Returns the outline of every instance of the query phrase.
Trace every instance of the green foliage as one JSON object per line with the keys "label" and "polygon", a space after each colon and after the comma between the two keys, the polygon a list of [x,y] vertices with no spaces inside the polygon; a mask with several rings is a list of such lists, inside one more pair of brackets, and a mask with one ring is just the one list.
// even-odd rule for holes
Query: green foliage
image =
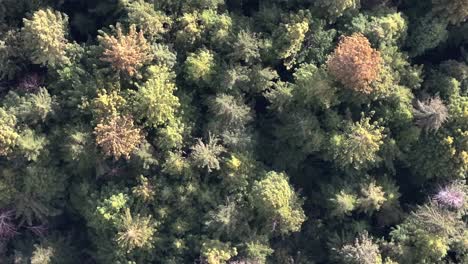
{"label": "green foliage", "polygon": [[452,243],[450,242],[459,240],[463,233],[461,229],[465,228],[465,224],[460,222],[460,218],[452,212],[439,208],[436,204],[430,203],[420,207],[402,224],[398,228],[391,232],[392,239],[396,242],[400,243],[403,247],[400,257],[404,263],[412,263],[410,262],[424,263],[439,262],[447,255]]}
{"label": "green foliage", "polygon": [[118,225],[119,230],[117,234],[117,242],[119,246],[129,252],[135,249],[146,248],[151,248],[151,245],[155,229],[149,217],[143,217],[139,216],[133,217],[130,212],[128,208],[127,208],[124,215],[119,221]]}
{"label": "green foliage", "polygon": [[334,198],[329,199],[333,205],[333,210],[332,214],[341,217],[345,215],[349,215],[352,211],[354,211],[358,203],[357,197],[353,194],[349,194],[342,190],[339,193],[335,194]]}
{"label": "green foliage", "polygon": [[389,10],[385,10],[385,11],[370,15],[361,14],[353,18],[351,22],[348,26],[351,32],[361,32],[373,43],[380,45],[393,45],[401,43],[406,37],[408,26],[407,21],[402,13]]}
{"label": "green foliage", "polygon": [[45,136],[41,135],[37,135],[34,131],[30,129],[25,129],[19,136],[17,142],[17,146],[18,150],[27,160],[31,160],[36,161],[41,154],[44,150],[44,148],[48,142]]}
{"label": "green foliage", "polygon": [[468,131],[467,0],[290,0],[192,0],[106,0],[102,1],[26,0],[0,0],[0,263],[74,263],[79,259],[94,263],[136,264],[141,263],[271,264],[309,263],[401,264],[468,263],[467,201]]}
{"label": "green foliage", "polygon": [[0,78],[10,80],[14,78],[24,67],[25,55],[22,51],[23,44],[20,35],[19,31],[14,30],[10,30],[2,33],[0,37]]}
{"label": "green foliage", "polygon": [[284,60],[284,64],[288,70],[295,64],[295,58],[297,54],[300,50],[305,39],[306,35],[309,30],[309,24],[307,20],[294,23],[283,24],[279,30],[276,34],[277,36],[273,47],[276,53],[277,53],[277,57]]}
{"label": "green foliage", "polygon": [[209,101],[209,108],[213,117],[212,124],[212,131],[223,131],[223,129],[233,129],[245,126],[248,122],[252,120],[252,114],[250,108],[243,103],[240,99],[230,95],[222,94],[217,96]]}
{"label": "green foliage", "polygon": [[385,137],[383,133],[384,128],[380,126],[377,122],[371,123],[370,118],[364,116],[360,121],[347,124],[343,132],[339,134],[331,135],[329,148],[333,159],[338,167],[359,169],[373,166],[381,160],[378,153]]}
{"label": "green foliage", "polygon": [[188,79],[198,84],[208,83],[212,80],[213,76],[216,72],[216,64],[213,52],[205,49],[201,49],[194,53],[189,54],[185,63],[185,69]]}
{"label": "green foliage", "polygon": [[220,264],[224,263],[228,260],[237,255],[237,250],[235,247],[231,247],[229,243],[224,243],[218,240],[210,240],[202,243],[202,255],[205,259],[208,264]]}
{"label": "green foliage", "polygon": [[416,175],[425,179],[435,178],[464,178],[467,170],[467,162],[466,158],[467,148],[464,142],[466,142],[468,136],[466,132],[459,131],[452,135],[444,135],[440,133],[435,135],[428,135],[421,138],[410,154],[409,160]]}
{"label": "green foliage", "polygon": [[[307,155],[321,150],[327,139],[325,134],[320,125],[319,121],[315,115],[309,112],[303,111],[296,111],[298,112],[293,112],[286,116],[284,118],[283,124],[275,132],[279,140],[286,143],[291,149],[298,150],[296,155]],[[300,158],[297,156],[293,157],[296,158]]]}
{"label": "green foliage", "polygon": [[15,127],[17,120],[15,116],[9,113],[2,108],[0,108],[0,121],[1,119],[0,128],[0,156],[4,156],[10,153],[15,145],[16,145],[16,141],[19,136],[15,129]]}
{"label": "green foliage", "polygon": [[20,219],[21,223],[26,223],[30,226],[34,223],[43,223],[47,222],[47,217],[54,216],[60,213],[60,209],[56,208],[60,205],[60,201],[63,197],[65,189],[66,176],[56,169],[52,167],[45,167],[33,165],[22,170],[23,176],[21,189],[20,189],[15,202],[16,216]]}
{"label": "green foliage", "polygon": [[433,12],[448,20],[451,24],[460,24],[468,19],[468,2],[465,0],[454,0],[448,1],[436,0],[432,0],[433,8]]}
{"label": "green foliage", "polygon": [[267,257],[273,253],[273,250],[269,247],[265,245],[258,242],[248,242],[246,248],[247,253],[246,255],[248,258],[256,262],[261,263],[266,263],[266,261]]}
{"label": "green foliage", "polygon": [[68,33],[68,16],[52,9],[42,9],[35,12],[34,13],[31,19],[23,19],[24,26],[22,30],[22,34],[25,42],[25,47],[30,50],[30,57],[33,63],[54,67],[60,64],[67,63],[66,49],[67,41],[66,37]]}
{"label": "green foliage", "polygon": [[37,93],[31,93],[21,96],[15,92],[11,92],[7,94],[3,101],[4,107],[8,109],[12,113],[16,116],[19,122],[29,124],[35,124],[44,122],[54,111],[55,100],[49,93],[47,89],[40,87]]}
{"label": "green foliage", "polygon": [[155,66],[148,69],[150,76],[144,84],[140,86],[138,90],[135,94],[135,103],[134,107],[136,112],[136,116],[141,120],[142,120],[148,125],[156,127],[162,125],[175,119],[175,114],[176,110],[179,106],[179,99],[173,94],[176,89],[173,73],[166,66],[158,67]]}
{"label": "green foliage", "polygon": [[190,47],[200,43],[200,42],[209,44],[220,45],[224,43],[228,40],[230,31],[232,26],[232,20],[230,16],[226,14],[218,14],[214,9],[205,9],[202,11],[196,11],[189,13],[185,13],[177,19],[179,29],[176,33],[176,43],[181,46]]}
{"label": "green foliage", "polygon": [[160,39],[167,33],[171,26],[172,20],[162,12],[154,10],[154,5],[143,1],[137,0],[135,1],[123,0],[126,5],[126,7],[128,14],[128,20],[129,24],[133,24],[137,25],[144,30],[144,33],[152,40]]}
{"label": "green foliage", "polygon": [[448,36],[447,26],[447,22],[443,20],[429,16],[425,16],[420,18],[419,18],[414,22],[414,26],[410,27],[407,41],[407,45],[410,49],[410,54],[413,56],[417,56],[422,54],[429,50],[437,47],[438,45],[446,40]]}
{"label": "green foliage", "polygon": [[325,109],[337,104],[338,99],[336,93],[337,93],[337,89],[332,79],[326,70],[319,68],[312,64],[303,64],[294,74],[296,84],[294,92],[298,101],[312,107],[318,105]]}
{"label": "green foliage", "polygon": [[234,60],[236,60],[244,62],[248,64],[252,64],[260,58],[260,41],[257,36],[257,35],[248,31],[241,30],[235,37],[235,41],[232,42],[232,52],[229,56]]}
{"label": "green foliage", "polygon": [[330,18],[332,20],[343,15],[346,12],[352,10],[359,9],[360,7],[360,0],[320,0],[315,2],[315,5],[320,8],[325,10]]}
{"label": "green foliage", "polygon": [[273,171],[268,173],[267,173],[265,178],[256,182],[253,188],[252,198],[258,210],[266,217],[268,221],[278,222],[280,232],[283,233],[296,232],[300,230],[302,224],[306,218],[303,211],[300,206],[302,202],[288,182],[287,176],[283,173],[277,173]]}
{"label": "green foliage", "polygon": [[382,191],[382,187],[377,185],[373,182],[372,181],[369,185],[365,186],[363,186],[361,190],[362,196],[363,197],[359,199],[359,205],[361,208],[361,210],[367,213],[372,211],[375,210],[379,210],[384,202],[386,202],[387,199],[383,190]]}

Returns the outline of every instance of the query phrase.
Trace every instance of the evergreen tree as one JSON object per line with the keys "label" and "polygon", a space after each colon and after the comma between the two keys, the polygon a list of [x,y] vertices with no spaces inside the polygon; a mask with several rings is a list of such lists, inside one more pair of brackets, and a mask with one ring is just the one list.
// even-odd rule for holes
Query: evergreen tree
{"label": "evergreen tree", "polygon": [[277,173],[273,171],[268,173],[264,179],[256,182],[253,188],[252,198],[257,208],[267,219],[271,223],[277,223],[279,226],[280,233],[296,232],[300,230],[302,224],[306,218],[303,211],[300,207],[301,201],[287,181],[287,176],[283,173]]}
{"label": "evergreen tree", "polygon": [[140,86],[138,90],[135,94],[135,104],[136,116],[147,124],[156,127],[172,121],[175,119],[176,110],[179,106],[179,99],[173,94],[176,89],[173,73],[166,66],[157,67],[152,65],[148,70],[150,76],[144,84]]}
{"label": "evergreen tree", "polygon": [[363,117],[360,121],[353,123],[347,125],[343,134],[336,134],[331,136],[330,143],[330,149],[333,159],[339,167],[350,167],[356,169],[365,168],[369,166],[372,166],[381,159],[378,155],[381,146],[382,146],[385,135],[383,133],[384,127],[379,126],[377,122],[371,123],[370,118]]}
{"label": "evergreen tree", "polygon": [[66,55],[66,49],[67,41],[66,37],[68,33],[68,16],[52,9],[42,9],[35,12],[34,13],[31,19],[23,19],[24,26],[22,30],[22,34],[24,38],[25,45],[31,52],[30,57],[33,63],[37,64],[48,65],[53,67],[59,64],[66,63],[68,59]]}

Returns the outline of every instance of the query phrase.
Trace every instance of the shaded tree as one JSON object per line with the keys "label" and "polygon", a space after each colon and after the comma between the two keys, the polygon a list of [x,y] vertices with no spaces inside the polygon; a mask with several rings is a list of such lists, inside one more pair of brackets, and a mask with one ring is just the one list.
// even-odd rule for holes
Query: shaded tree
{"label": "shaded tree", "polygon": [[224,94],[220,94],[209,101],[209,109],[214,118],[212,122],[212,127],[216,128],[215,131],[221,131],[225,129],[230,129],[241,128],[245,126],[248,122],[252,120],[252,113],[250,108],[242,102],[242,100],[231,95]]}
{"label": "shaded tree", "polygon": [[447,23],[445,20],[427,15],[422,17],[418,17],[414,23],[415,24],[409,28],[408,37],[406,42],[408,47],[410,48],[410,55],[415,56],[422,55],[427,51],[436,48],[440,44],[447,40],[448,36]]}
{"label": "shaded tree", "polygon": [[453,24],[460,24],[468,19],[468,0],[451,0],[447,1],[441,0],[432,0],[433,8],[433,12],[438,15],[446,19]]}

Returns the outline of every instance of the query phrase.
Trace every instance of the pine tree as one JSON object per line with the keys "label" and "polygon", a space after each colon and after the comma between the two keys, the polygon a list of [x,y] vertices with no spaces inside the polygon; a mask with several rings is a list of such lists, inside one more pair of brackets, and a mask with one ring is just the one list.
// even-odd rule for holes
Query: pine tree
{"label": "pine tree", "polygon": [[415,104],[414,115],[416,120],[416,124],[422,128],[427,131],[437,131],[441,127],[448,117],[448,109],[437,95],[436,97],[427,99],[423,102],[418,100]]}
{"label": "pine tree", "polygon": [[176,88],[174,81],[174,75],[166,66],[151,66],[148,70],[150,77],[135,93],[135,104],[136,116],[141,120],[145,121],[146,124],[155,127],[166,124],[166,123],[175,121],[175,117],[176,111],[180,104],[178,98],[173,93],[175,92]]}
{"label": "pine tree", "polygon": [[255,182],[252,192],[252,196],[253,202],[258,210],[266,217],[270,223],[278,222],[280,232],[283,233],[296,232],[300,230],[302,224],[306,218],[301,207],[301,201],[289,183],[287,177],[284,173],[277,173],[272,171],[267,173],[265,178],[259,181]]}
{"label": "pine tree", "polygon": [[219,140],[218,138],[210,134],[208,140],[209,141],[205,144],[200,138],[195,145],[191,147],[192,152],[191,154],[191,158],[195,166],[201,168],[206,168],[209,173],[213,170],[220,170],[220,163],[219,156],[226,150],[222,145],[218,144]]}
{"label": "pine tree", "polygon": [[15,129],[16,123],[16,117],[10,114],[2,108],[0,108],[0,121],[1,119],[0,128],[0,156],[4,156],[8,154],[12,151],[14,146],[16,145],[16,141],[19,136]]}
{"label": "pine tree", "polygon": [[384,128],[380,126],[377,122],[371,123],[369,118],[362,118],[360,121],[347,125],[343,134],[336,134],[331,137],[330,148],[333,158],[339,167],[350,167],[356,169],[361,169],[373,165],[381,159],[378,155],[379,150],[383,144],[383,140],[385,136],[383,133]]}
{"label": "pine tree", "polygon": [[150,217],[132,216],[129,209],[127,208],[124,215],[123,215],[118,223],[119,229],[116,240],[119,246],[124,249],[128,252],[130,252],[136,249],[147,248],[151,248],[154,234],[156,231],[154,224]]}
{"label": "pine tree", "polygon": [[67,15],[51,9],[41,9],[34,13],[31,19],[23,19],[24,26],[22,30],[22,33],[26,47],[31,50],[30,56],[33,63],[52,66],[53,67],[59,64],[66,63],[68,60],[66,53],[67,40],[66,37],[68,33],[68,17]]}
{"label": "pine tree", "polygon": [[442,0],[432,0],[433,8],[433,12],[448,20],[450,23],[458,25],[462,23],[468,19],[468,0],[450,0],[446,1]]}

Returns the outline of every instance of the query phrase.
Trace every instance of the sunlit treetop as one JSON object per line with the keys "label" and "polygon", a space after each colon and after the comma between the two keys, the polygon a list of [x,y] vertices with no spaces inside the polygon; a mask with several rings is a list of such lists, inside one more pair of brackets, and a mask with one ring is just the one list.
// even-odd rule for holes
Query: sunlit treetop
{"label": "sunlit treetop", "polygon": [[134,107],[136,112],[136,116],[147,124],[154,127],[175,121],[175,114],[177,109],[180,105],[179,100],[174,94],[176,88],[174,80],[174,73],[169,70],[166,66],[152,66],[148,68],[149,77],[147,81],[138,87],[138,91],[134,92],[135,98],[135,103]]}
{"label": "sunlit treetop", "polygon": [[65,53],[67,42],[66,37],[68,33],[68,16],[52,9],[41,9],[34,13],[31,19],[23,19],[24,26],[22,30],[26,47],[31,50],[31,59],[33,63],[54,66],[67,62],[66,51]]}
{"label": "sunlit treetop", "polygon": [[171,26],[172,22],[171,18],[167,16],[162,12],[154,9],[154,4],[142,1],[136,0],[138,1],[122,0],[126,5],[126,9],[128,10],[128,22],[131,24],[136,24],[139,28],[144,29],[144,34],[148,36],[148,38],[152,40],[157,39],[161,39],[163,35],[167,33]]}
{"label": "sunlit treetop", "polygon": [[259,210],[263,214],[268,217],[271,222],[278,224],[281,233],[295,232],[299,231],[306,218],[301,207],[301,201],[288,181],[286,174],[282,173],[277,173],[272,171],[267,174],[265,178],[256,182],[253,191],[253,196],[254,202]]}
{"label": "sunlit treetop", "polygon": [[16,120],[16,116],[12,115],[7,112],[2,108],[0,108],[0,122],[1,120],[0,127],[0,156],[4,156],[11,152],[16,143],[16,141],[19,136],[15,130]]}
{"label": "sunlit treetop", "polygon": [[375,163],[381,160],[378,154],[381,147],[384,143],[383,140],[385,136],[383,132],[385,128],[380,126],[377,122],[371,122],[369,118],[364,118],[357,122],[348,124],[345,129],[344,133],[333,135],[330,142],[330,149],[332,153],[334,162],[336,162],[338,166],[343,168],[350,167],[355,169],[359,169],[375,165]]}

